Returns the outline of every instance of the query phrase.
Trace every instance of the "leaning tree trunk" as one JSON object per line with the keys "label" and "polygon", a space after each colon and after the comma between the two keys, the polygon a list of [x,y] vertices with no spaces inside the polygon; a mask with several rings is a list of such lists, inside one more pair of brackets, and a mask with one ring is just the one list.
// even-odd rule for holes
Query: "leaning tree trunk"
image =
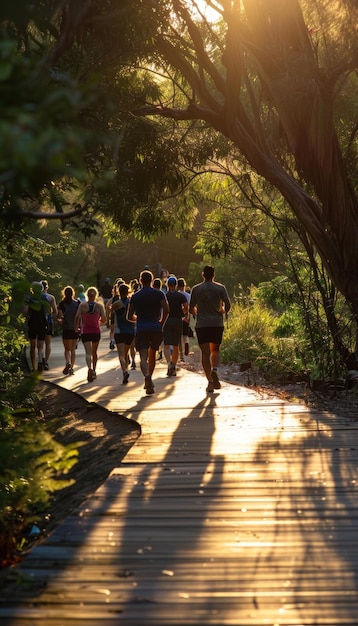
{"label": "leaning tree trunk", "polygon": [[[241,66],[244,52],[249,52],[270,101],[277,113],[286,137],[288,149],[294,157],[297,175],[304,182],[309,193],[305,193],[303,187],[288,179],[287,170],[283,172],[265,143],[265,159],[257,159],[251,152],[250,163],[279,189],[313,242],[335,286],[351,303],[353,311],[358,315],[358,202],[348,178],[335,128],[334,113],[335,83],[339,74],[322,70],[316,55],[297,0],[288,0],[284,3],[273,0],[260,3],[255,0],[244,0],[248,23],[244,26],[234,22],[230,40],[237,38],[241,41]],[[237,63],[238,59],[231,55],[231,62]],[[255,100],[250,103],[257,109]]]}
{"label": "leaning tree trunk", "polygon": [[[358,202],[346,173],[340,147],[336,134],[333,114],[334,80],[319,70],[310,39],[297,0],[265,2],[266,12],[253,0],[246,0],[245,4],[248,23],[233,20],[229,25],[225,58],[227,66],[227,96],[224,122],[219,129],[232,139],[257,172],[279,189],[315,247],[334,285],[350,304],[353,312],[358,317]],[[294,156],[297,175],[293,176],[278,161],[265,138],[257,97],[252,88],[248,90],[254,123],[250,119],[239,96],[234,104],[229,94],[235,93],[235,82],[240,72],[243,83],[250,85],[244,65],[245,52],[250,52],[267,97],[276,111],[285,134],[288,150]],[[340,339],[338,325],[332,306],[325,306],[327,321],[336,347],[349,370],[358,366],[356,360]]]}

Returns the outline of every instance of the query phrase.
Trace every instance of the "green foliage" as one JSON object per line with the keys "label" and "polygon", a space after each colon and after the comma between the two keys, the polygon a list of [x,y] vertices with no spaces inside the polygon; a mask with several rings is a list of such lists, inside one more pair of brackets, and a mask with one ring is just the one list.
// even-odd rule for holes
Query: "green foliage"
{"label": "green foliage", "polygon": [[257,306],[249,306],[237,303],[232,306],[228,319],[228,326],[224,334],[222,346],[222,359],[224,363],[235,362],[254,362],[265,354],[272,352],[273,340],[273,336],[272,332],[276,324],[276,317],[267,309]]}
{"label": "green foliage", "polygon": [[141,117],[129,112],[130,108],[143,105],[150,98],[161,98],[161,89],[153,78],[133,65],[147,48],[159,19],[168,19],[167,3],[155,3],[155,10],[141,2],[104,3],[92,2],[82,10],[74,4],[67,8],[55,0],[40,8],[34,3],[22,1],[23,12],[10,6],[0,7],[0,104],[3,114],[0,123],[0,218],[9,223],[18,223],[30,216],[40,219],[42,214],[58,218],[62,224],[87,238],[101,231],[100,214],[109,217],[121,232],[149,242],[158,234],[191,227],[193,214],[188,201],[176,201],[175,197],[185,189],[182,137],[184,131],[174,129],[172,122]]}
{"label": "green foliage", "polygon": [[[224,14],[216,25],[191,20],[180,2],[132,0],[80,3],[14,1],[0,6],[0,103],[4,112],[1,122],[0,211],[5,219],[16,223],[25,216],[39,217],[42,211],[58,217],[69,228],[88,237],[101,230],[100,212],[115,226],[118,239],[129,233],[146,242],[174,227],[186,233],[194,223],[197,207],[204,199],[210,211],[196,248],[207,258],[225,257],[240,264],[240,277],[219,277],[236,297],[235,283],[244,289],[276,274],[299,277],[302,248],[311,263],[313,241],[335,283],[354,308],[358,281],[343,278],[354,273],[356,202],[350,191],[355,187],[357,78],[353,64],[357,51],[353,3],[339,2],[339,10],[324,0],[313,3],[301,2],[288,6],[283,15],[276,2],[266,2],[259,15],[244,5],[233,21]],[[269,192],[272,182],[290,202],[293,216],[279,195]],[[303,297],[302,313],[307,329],[311,310]],[[247,163],[268,180],[270,184],[260,182]],[[193,181],[203,173],[202,191]],[[247,29],[245,43],[240,36],[241,28]],[[337,254],[343,243],[347,254]],[[335,206],[343,215],[337,218]],[[73,224],[66,224],[70,213]]]}
{"label": "green foliage", "polygon": [[[0,405],[0,478],[1,482],[0,499],[0,565],[8,565],[13,561],[16,551],[25,546],[30,525],[43,515],[54,491],[61,489],[71,483],[63,478],[77,460],[77,449],[78,445],[63,447],[50,435],[42,418],[37,409],[36,376],[24,378],[19,365],[19,356],[16,344],[14,342],[12,353],[18,362],[7,370],[2,366],[1,374],[2,380],[2,389]],[[3,341],[4,330],[0,327],[0,337]]]}
{"label": "green foliage", "polygon": [[[30,381],[24,381],[16,386],[16,396],[19,402],[15,405],[10,393],[6,395],[0,404],[0,452],[1,464],[0,477],[2,488],[0,492],[0,564],[5,565],[11,563],[17,548],[25,543],[21,540],[31,524],[38,520],[45,511],[53,492],[72,483],[68,480],[64,480],[63,475],[67,473],[78,459],[77,446],[62,446],[47,432],[45,423],[37,414],[34,394],[36,381],[33,377]],[[28,395],[30,387],[33,396]]]}
{"label": "green foliage", "polygon": [[261,282],[257,288],[252,290],[251,296],[277,311],[287,311],[287,307],[294,302],[296,302],[299,296],[297,285],[286,276],[280,275],[267,282]]}
{"label": "green foliage", "polygon": [[[279,276],[269,282],[263,283],[251,289],[251,297],[263,306],[268,306],[278,317],[275,333],[275,337],[293,337],[299,350],[300,358],[303,369],[318,373],[320,378],[336,378],[344,375],[346,366],[335,345],[338,340],[343,343],[353,353],[356,348],[356,323],[350,308],[344,298],[333,290],[331,284],[324,271],[319,271],[318,265],[304,266],[290,278],[286,276]],[[325,310],[324,302],[333,304],[335,327],[330,326],[328,317],[329,311]]]}
{"label": "green foliage", "polygon": [[[121,139],[116,148],[116,162],[113,177],[103,185],[99,194],[95,194],[89,189],[92,205],[125,236],[131,235],[145,242],[151,241],[157,236],[173,229],[180,232],[191,230],[195,213],[194,203],[186,187],[187,182],[184,169],[181,164],[183,160],[182,132],[174,130],[171,124],[164,120],[158,121],[142,119],[125,120],[117,115],[115,119],[108,120],[108,124],[112,129],[116,126]],[[113,145],[109,145],[102,150],[109,169],[113,164]]]}
{"label": "green foliage", "polygon": [[[36,376],[24,377],[22,366],[22,356],[26,339],[20,330],[9,325],[9,315],[2,315],[0,323],[0,346],[2,357],[0,372],[0,388],[1,392],[0,409],[0,479],[2,487],[0,491],[0,563],[8,564],[12,559],[21,537],[30,523],[37,519],[48,503],[51,495],[56,489],[61,489],[64,485],[63,480],[58,480],[59,476],[67,472],[76,460],[77,451],[73,448],[65,448],[57,443],[48,432],[45,424],[36,410],[37,399],[36,394]],[[10,301],[9,286],[1,285],[1,290]],[[2,307],[8,310],[9,303]]]}
{"label": "green foliage", "polygon": [[2,361],[0,369],[0,390],[1,392],[5,391],[14,395],[13,386],[14,382],[22,378],[22,374],[21,365],[23,350],[26,343],[26,338],[17,329],[1,325],[0,326],[0,348],[2,357]]}
{"label": "green foliage", "polygon": [[[260,284],[256,287],[252,286],[246,297],[242,297],[230,310],[228,327],[224,334],[222,348],[222,359],[224,363],[234,362],[238,363],[251,362],[252,366],[258,368],[266,380],[279,384],[287,380],[291,380],[305,372],[309,377],[330,380],[343,377],[345,373],[345,366],[336,351],[321,299],[321,293],[310,284],[309,275],[303,273],[299,286],[281,275],[272,281]],[[338,315],[343,341],[354,351],[357,339],[354,332],[355,325],[348,307],[341,297],[337,296],[334,308]]]}
{"label": "green foliage", "polygon": [[283,338],[292,337],[296,333],[299,328],[302,328],[302,319],[298,307],[292,305],[288,310],[283,312],[278,319],[276,327],[274,331],[274,336]]}
{"label": "green foliage", "polygon": [[4,394],[9,394],[13,397],[16,395],[14,389],[17,385],[17,381],[21,381],[22,377],[21,364],[21,358],[23,349],[26,343],[26,339],[23,333],[19,331],[20,324],[18,319],[13,316],[11,311],[12,297],[11,285],[0,282],[0,351],[2,356],[0,367],[0,392]]}
{"label": "green foliage", "polygon": [[[80,111],[89,102],[85,89],[80,90],[73,80],[68,76],[56,77],[45,71],[39,71],[37,55],[19,54],[18,41],[11,37],[0,40],[0,58],[2,63],[0,101],[2,113],[0,124],[0,165],[2,188],[0,209],[2,215],[10,213],[13,220],[18,212],[27,208],[45,192],[47,185],[51,191],[51,181],[75,175],[77,179],[85,178],[81,145],[89,133],[80,127],[77,120]],[[36,76],[36,84],[31,78]]]}
{"label": "green foliage", "polygon": [[[10,564],[18,548],[25,545],[29,527],[44,511],[54,491],[69,483],[62,478],[76,462],[77,454],[75,446],[63,447],[50,435],[42,416],[37,408],[36,375],[25,377],[23,369],[24,348],[27,343],[23,330],[24,319],[22,313],[24,298],[36,271],[39,280],[43,275],[36,263],[52,251],[53,247],[29,235],[26,231],[9,228],[0,234],[0,251],[2,262],[0,281],[0,350],[2,356],[0,366],[0,477],[1,484],[0,497],[0,564]],[[31,281],[25,278],[28,271]]]}
{"label": "green foliage", "polygon": [[253,304],[247,303],[234,304],[230,312],[228,327],[224,334],[222,346],[222,362],[227,363],[245,363],[250,362],[252,366],[259,370],[266,380],[278,383],[286,380],[295,373],[301,372],[304,368],[304,364],[300,350],[300,343],[298,337],[293,335],[283,338],[277,336],[277,329],[280,323],[280,317],[268,307],[259,303]]}

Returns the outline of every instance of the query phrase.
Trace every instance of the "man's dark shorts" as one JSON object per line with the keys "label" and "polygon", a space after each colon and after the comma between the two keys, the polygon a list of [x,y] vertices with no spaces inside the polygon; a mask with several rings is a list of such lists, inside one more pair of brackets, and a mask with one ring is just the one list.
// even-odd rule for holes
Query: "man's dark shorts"
{"label": "man's dark shorts", "polygon": [[183,324],[181,318],[176,319],[172,319],[168,318],[164,328],[164,345],[169,346],[167,345],[178,346],[181,340]]}
{"label": "man's dark shorts", "polygon": [[163,331],[158,331],[144,330],[142,331],[138,331],[136,335],[135,344],[136,349],[138,352],[142,350],[147,349],[150,347],[156,351],[160,348],[159,347],[163,340]]}
{"label": "man's dark shorts", "polygon": [[114,333],[114,340],[116,345],[123,343],[130,346],[135,336],[133,333]]}
{"label": "man's dark shorts", "polygon": [[28,330],[28,338],[31,340],[37,339],[40,340],[45,340],[45,339],[47,332],[47,327],[45,326],[39,326],[35,327],[29,327]]}
{"label": "man's dark shorts", "polygon": [[200,345],[206,343],[212,343],[220,345],[222,341],[223,332],[224,328],[222,327],[204,327],[200,328],[196,328],[196,333],[199,346]]}

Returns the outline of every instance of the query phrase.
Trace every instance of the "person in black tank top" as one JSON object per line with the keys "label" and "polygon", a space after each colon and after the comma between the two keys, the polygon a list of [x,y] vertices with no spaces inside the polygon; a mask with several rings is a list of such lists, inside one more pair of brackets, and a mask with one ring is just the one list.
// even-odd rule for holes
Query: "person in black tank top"
{"label": "person in black tank top", "polygon": [[79,334],[75,327],[75,320],[78,308],[80,304],[80,300],[74,298],[74,289],[70,286],[66,286],[62,292],[63,299],[58,303],[58,321],[62,328],[62,338],[64,347],[65,365],[63,372],[64,375],[73,375],[76,355],[76,350]]}

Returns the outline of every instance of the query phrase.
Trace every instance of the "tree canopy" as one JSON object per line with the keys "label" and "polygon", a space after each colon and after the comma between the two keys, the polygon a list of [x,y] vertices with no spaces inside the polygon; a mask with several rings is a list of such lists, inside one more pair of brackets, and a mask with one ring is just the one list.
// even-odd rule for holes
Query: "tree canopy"
{"label": "tree canopy", "polygon": [[[4,147],[0,182],[2,186],[1,212],[7,216],[36,217],[44,212],[61,219],[83,214],[90,218],[98,211],[106,212],[126,229],[149,234],[176,222],[183,229],[190,227],[195,201],[185,191],[189,181],[206,168],[207,159],[230,156],[233,177],[241,178],[251,168],[282,194],[300,231],[300,237],[310,257],[317,253],[335,286],[358,314],[357,106],[358,10],[354,0],[245,0],[167,0],[45,1],[32,3],[19,0],[1,7],[1,58],[2,104],[7,113],[2,121]],[[19,99],[18,108],[5,107]]]}
{"label": "tree canopy", "polygon": [[[2,114],[0,125],[0,217],[15,224],[25,219],[59,219],[64,226],[70,220],[89,235],[95,227],[98,214],[108,216],[123,231],[147,239],[174,226],[186,230],[192,216],[185,201],[172,211],[173,198],[186,187],[180,166],[180,134],[173,132],[173,123],[164,119],[152,119],[134,115],[130,109],[150,98],[159,97],[160,90],[154,81],[148,79],[139,66],[138,56],[142,48],[134,42],[134,23],[139,25],[142,11],[139,3],[134,12],[130,2],[115,3],[107,2],[47,2],[33,3],[19,0],[12,4],[6,3],[0,7],[0,98]],[[150,32],[150,23],[142,14],[143,28],[136,27],[135,41]]]}
{"label": "tree canopy", "polygon": [[307,240],[306,245],[317,250],[335,285],[358,312],[357,203],[357,67],[358,63],[357,8],[355,3],[342,1],[334,4],[321,0],[307,3],[303,0],[288,0],[284,3],[277,0],[251,0],[206,3],[218,8],[220,19],[217,23],[197,21],[190,11],[189,3],[176,0],[171,3],[177,19],[158,30],[155,42],[158,53],[158,64],[166,70],[168,65],[181,76],[180,104],[173,98],[169,104],[154,102],[142,110],[148,114],[165,116],[178,120],[202,120],[231,140],[233,145],[255,170],[281,192],[299,222]]}

